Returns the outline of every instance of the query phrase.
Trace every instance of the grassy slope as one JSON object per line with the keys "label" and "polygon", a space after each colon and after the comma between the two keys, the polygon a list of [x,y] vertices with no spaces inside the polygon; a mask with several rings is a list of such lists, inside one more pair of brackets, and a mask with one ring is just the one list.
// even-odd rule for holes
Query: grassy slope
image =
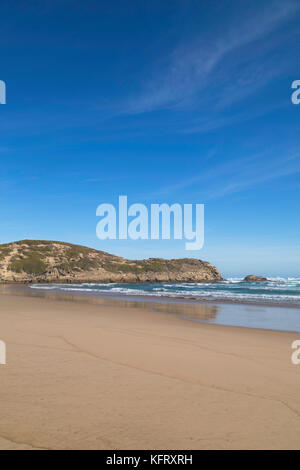
{"label": "grassy slope", "polygon": [[152,258],[145,260],[130,261],[104,252],[82,246],[62,242],[46,241],[23,240],[18,242],[2,245],[0,245],[0,268],[6,263],[7,268],[10,272],[19,274],[24,273],[34,276],[42,275],[50,269],[53,268],[65,273],[86,272],[101,268],[110,273],[125,273],[139,274],[144,273],[181,272],[188,270],[199,270],[199,268],[208,269],[210,264],[202,261],[193,259],[184,259],[166,260],[159,258]]}

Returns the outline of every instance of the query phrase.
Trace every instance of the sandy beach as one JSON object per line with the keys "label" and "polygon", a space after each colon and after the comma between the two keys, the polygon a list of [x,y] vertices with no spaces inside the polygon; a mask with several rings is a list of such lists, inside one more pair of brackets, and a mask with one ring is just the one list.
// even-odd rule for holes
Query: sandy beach
{"label": "sandy beach", "polygon": [[201,324],[188,321],[167,313],[115,303],[99,304],[80,299],[68,300],[55,296],[33,297],[8,293],[0,295],[0,338],[7,344],[7,365],[0,365],[0,449],[285,449],[300,449],[300,367],[291,364],[291,342],[300,338],[300,334]]}

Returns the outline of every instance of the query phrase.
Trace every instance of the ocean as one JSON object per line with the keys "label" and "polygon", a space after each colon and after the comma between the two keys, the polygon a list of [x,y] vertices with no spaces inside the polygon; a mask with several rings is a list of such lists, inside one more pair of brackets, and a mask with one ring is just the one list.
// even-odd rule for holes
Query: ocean
{"label": "ocean", "polygon": [[222,282],[214,283],[184,283],[122,284],[110,283],[54,284],[32,285],[29,290],[34,295],[60,295],[74,300],[79,297],[92,298],[103,305],[112,302],[120,306],[129,307],[145,308],[158,312],[178,316],[184,319],[196,322],[240,327],[287,331],[300,333],[300,278],[274,278],[265,282],[249,283],[239,278],[233,278]]}
{"label": "ocean", "polygon": [[38,289],[55,290],[67,292],[76,292],[100,294],[108,294],[126,296],[148,296],[164,298],[183,298],[195,300],[241,302],[265,304],[281,304],[300,305],[300,278],[272,278],[264,282],[246,282],[239,278],[232,278],[221,282],[215,283],[151,283],[143,284],[93,283],[32,285],[31,289]]}

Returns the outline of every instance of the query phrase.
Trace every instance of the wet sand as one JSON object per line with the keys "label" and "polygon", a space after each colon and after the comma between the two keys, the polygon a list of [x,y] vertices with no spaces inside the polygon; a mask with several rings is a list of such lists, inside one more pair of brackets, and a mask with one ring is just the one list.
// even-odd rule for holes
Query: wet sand
{"label": "wet sand", "polygon": [[[170,313],[113,301],[77,298],[69,299],[59,296],[30,296],[8,292],[0,294],[0,339],[7,343],[7,365],[0,365],[0,449],[263,449],[300,449],[300,367],[291,364],[291,342],[300,338],[299,334],[213,325],[190,322]],[[213,315],[212,311],[206,309],[206,315]]]}

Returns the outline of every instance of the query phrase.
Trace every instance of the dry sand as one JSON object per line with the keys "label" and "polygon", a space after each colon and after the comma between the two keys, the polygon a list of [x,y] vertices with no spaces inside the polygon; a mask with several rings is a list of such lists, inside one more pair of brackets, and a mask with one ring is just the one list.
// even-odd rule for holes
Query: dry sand
{"label": "dry sand", "polygon": [[122,307],[118,304],[94,305],[83,300],[71,301],[0,294],[0,339],[7,343],[7,366],[0,365],[0,449],[236,449],[287,448],[300,449],[300,366],[291,365],[291,344],[300,334],[296,334],[199,324],[160,312],[152,312],[144,308]]}

